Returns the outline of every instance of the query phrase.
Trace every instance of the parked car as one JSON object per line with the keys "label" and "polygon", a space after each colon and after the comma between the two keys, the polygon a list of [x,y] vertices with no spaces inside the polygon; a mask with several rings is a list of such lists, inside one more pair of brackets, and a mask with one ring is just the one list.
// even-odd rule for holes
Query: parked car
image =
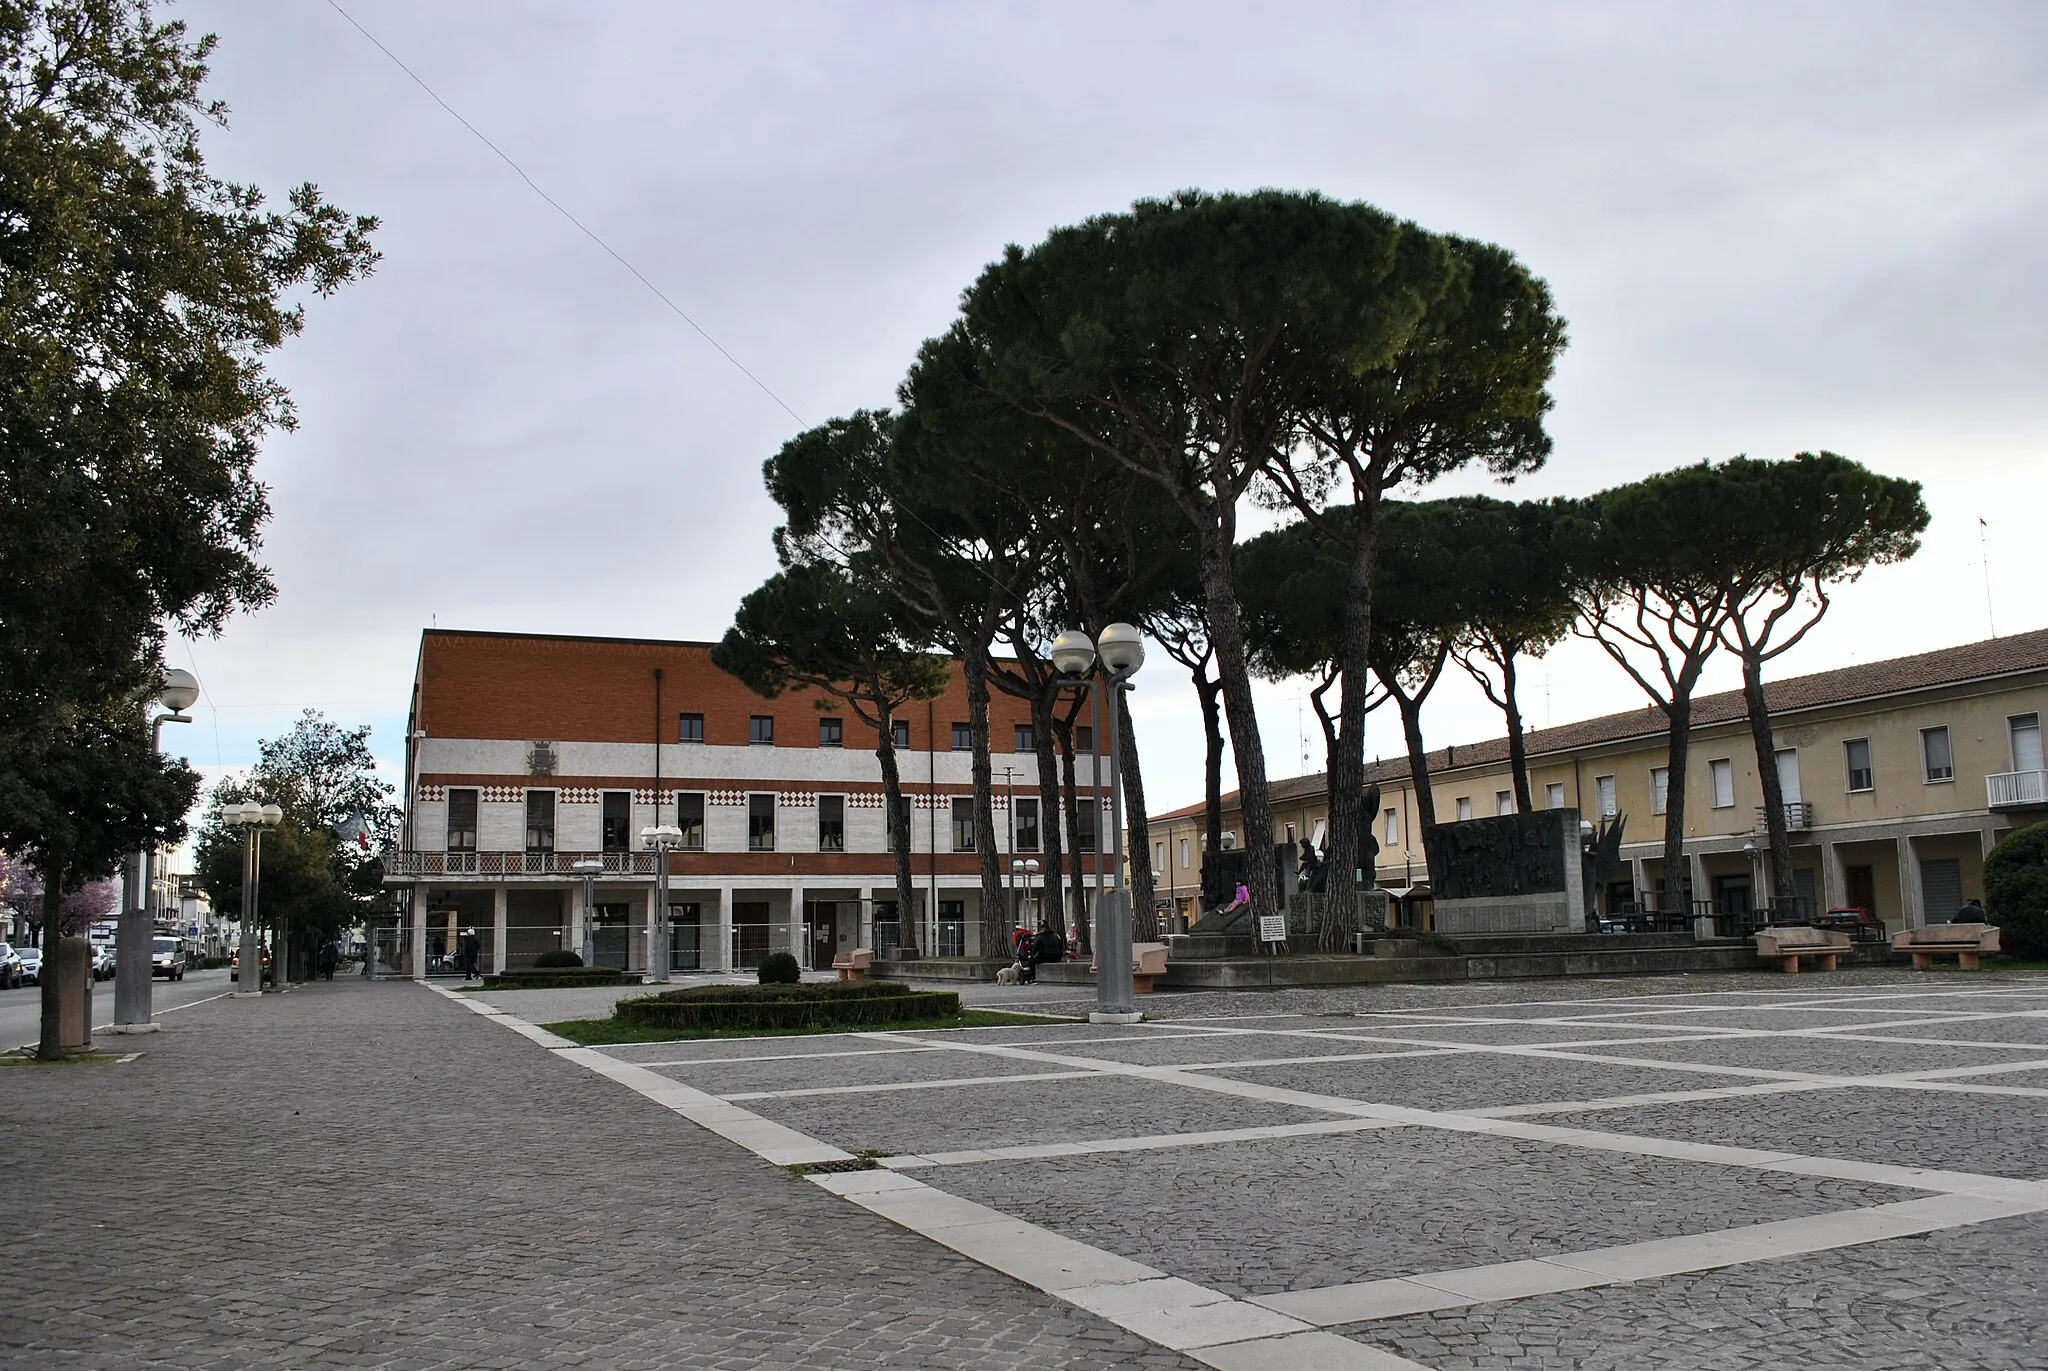
{"label": "parked car", "polygon": [[40,984],[40,974],[43,954],[40,948],[23,948],[17,954],[20,965],[20,978],[23,983]]}
{"label": "parked car", "polygon": [[23,984],[23,968],[20,954],[10,945],[0,941],[0,989],[14,988]]}
{"label": "parked car", "polygon": [[115,945],[109,941],[93,944],[91,951],[93,977],[97,982],[114,978],[116,965],[115,956]]}
{"label": "parked car", "polygon": [[[239,981],[239,950],[230,956],[230,981]],[[261,969],[265,978],[269,975],[272,965],[272,959],[266,949],[261,957]]]}
{"label": "parked car", "polygon": [[157,937],[153,939],[152,956],[152,977],[163,976],[173,981],[182,980],[186,964],[186,960],[183,939],[175,937]]}

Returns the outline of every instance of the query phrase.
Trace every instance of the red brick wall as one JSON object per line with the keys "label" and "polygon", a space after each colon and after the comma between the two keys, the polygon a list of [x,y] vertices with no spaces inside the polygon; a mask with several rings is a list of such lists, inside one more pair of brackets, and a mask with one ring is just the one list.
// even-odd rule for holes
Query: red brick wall
{"label": "red brick wall", "polygon": [[[711,664],[708,644],[487,634],[429,630],[422,635],[417,726],[435,737],[453,738],[646,743],[656,734],[654,669],[662,668],[660,741],[676,742],[679,714],[702,713],[706,745],[747,745],[751,715],[773,715],[778,747],[816,747],[821,713],[845,720],[845,747],[871,749],[874,738],[848,706],[824,696],[825,709],[814,708],[818,692],[794,689],[770,702]],[[911,750],[940,749],[950,749],[950,725],[970,718],[957,665],[946,693],[928,707],[922,701],[906,708]],[[992,750],[1011,751],[1014,725],[1030,723],[1028,703],[996,692],[990,706]]]}

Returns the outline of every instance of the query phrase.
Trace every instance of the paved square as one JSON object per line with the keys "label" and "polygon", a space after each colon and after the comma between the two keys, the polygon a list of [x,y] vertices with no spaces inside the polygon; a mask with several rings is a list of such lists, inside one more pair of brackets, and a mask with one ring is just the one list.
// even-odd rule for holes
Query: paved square
{"label": "paved square", "polygon": [[[810,1157],[881,1154],[882,1170],[813,1176],[852,1203],[1213,1367],[2040,1367],[2048,1363],[2048,1127],[2048,978],[1864,973],[1787,982],[1767,976],[1154,997],[1148,1024],[1122,1031],[1086,1024],[815,1039],[632,1046],[595,1054],[684,1087],[673,1108],[739,1140]],[[1040,997],[1043,1009],[1074,1012],[1086,1004]]]}

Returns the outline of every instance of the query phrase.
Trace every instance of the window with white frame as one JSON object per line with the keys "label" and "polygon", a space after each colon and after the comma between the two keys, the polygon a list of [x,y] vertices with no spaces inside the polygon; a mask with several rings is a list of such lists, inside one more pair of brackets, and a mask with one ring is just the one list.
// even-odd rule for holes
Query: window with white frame
{"label": "window with white frame", "polygon": [[836,794],[822,794],[817,797],[818,827],[818,850],[822,852],[843,852],[845,848],[845,796]]}
{"label": "window with white frame", "polygon": [[1180,867],[1187,870],[1191,864],[1191,846],[1189,840],[1184,837],[1179,840]]}
{"label": "window with white frame", "polygon": [[1954,777],[1953,755],[1949,731],[1946,726],[1922,729],[1921,734],[1925,781],[1935,783],[1952,781]]}
{"label": "window with white frame", "polygon": [[1553,782],[1546,785],[1546,804],[1549,809],[1561,809],[1565,807],[1566,789],[1562,782]]}
{"label": "window with white frame", "polygon": [[1669,797],[1669,767],[1651,768],[1650,777],[1652,797],[1652,813],[1661,815],[1667,812]]}
{"label": "window with white frame", "polygon": [[1400,834],[1399,811],[1395,808],[1386,808],[1383,813],[1383,846],[1391,847],[1398,844]]}
{"label": "window with white frame", "polygon": [[1601,818],[1612,818],[1618,814],[1616,791],[1616,778],[1612,775],[1595,777],[1596,791],[1596,805]]}
{"label": "window with white frame", "polygon": [[1456,817],[1458,821],[1468,821],[1473,817],[1472,804],[1469,797],[1458,797],[1455,802]]}
{"label": "window with white frame", "polygon": [[1015,831],[1014,844],[1016,850],[1022,852],[1036,852],[1040,850],[1041,844],[1039,801],[1035,798],[1020,798],[1015,801],[1013,810]]}
{"label": "window with white frame", "polygon": [[1713,807],[1718,808],[1732,807],[1734,803],[1734,785],[1731,759],[1717,759],[1709,761],[1709,772]]}
{"label": "window with white frame", "polygon": [[1152,868],[1155,873],[1165,870],[1165,857],[1166,843],[1161,840],[1153,843],[1153,857]]}
{"label": "window with white frame", "polygon": [[1514,814],[1513,796],[1511,791],[1496,791],[1496,814],[1501,817]]}
{"label": "window with white frame", "polygon": [[748,821],[749,849],[755,851],[775,851],[775,829],[776,795],[772,793],[756,793],[748,795]]}
{"label": "window with white frame", "polygon": [[677,825],[683,835],[678,847],[687,850],[702,850],[704,846],[705,812],[706,796],[702,793],[683,793],[678,796],[677,807]]}
{"label": "window with white frame", "polygon": [[1847,788],[1849,792],[1866,792],[1874,790],[1874,773],[1870,741],[1866,738],[1847,740],[1844,745]]}
{"label": "window with white frame", "polygon": [[446,850],[450,852],[475,852],[477,844],[479,791],[473,788],[450,788],[447,793]]}
{"label": "window with white frame", "polygon": [[976,850],[974,803],[973,797],[956,797],[950,802],[951,826],[953,850],[957,852],[967,852]]}

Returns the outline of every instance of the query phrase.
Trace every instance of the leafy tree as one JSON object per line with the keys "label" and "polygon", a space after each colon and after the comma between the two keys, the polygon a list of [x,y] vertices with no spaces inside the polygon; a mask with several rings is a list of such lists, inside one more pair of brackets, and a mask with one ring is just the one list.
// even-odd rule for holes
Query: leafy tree
{"label": "leafy tree", "polygon": [[[0,768],[0,847],[18,854],[33,872],[41,893],[40,921],[47,956],[60,959],[66,941],[83,926],[85,911],[66,907],[66,898],[111,875],[125,856],[143,848],[182,841],[185,816],[197,792],[198,777],[181,761],[156,755],[138,706],[123,705],[74,714],[63,727],[44,735],[40,749],[17,748],[18,764]],[[50,1060],[60,1055],[59,976],[43,977],[39,1057]]]}
{"label": "leafy tree", "polygon": [[[40,930],[44,920],[42,879],[34,867],[4,852],[0,852],[0,906],[15,909],[30,926]],[[115,911],[120,887],[114,879],[108,878],[90,882],[61,898],[58,911],[59,925],[74,932]]]}
{"label": "leafy tree", "polygon": [[910,833],[894,739],[894,712],[912,701],[934,699],[944,692],[947,674],[944,662],[917,646],[917,626],[906,626],[902,607],[877,591],[874,577],[857,577],[827,562],[789,565],[743,599],[732,626],[712,651],[713,663],[770,699],[793,686],[808,687],[840,700],[874,733],[894,862],[900,944],[909,957],[918,953],[910,851]]}
{"label": "leafy tree", "polygon": [[1459,574],[1465,585],[1459,626],[1452,643],[1452,655],[1504,715],[1517,811],[1534,809],[1518,690],[1520,659],[1541,655],[1568,634],[1578,611],[1554,533],[1565,503],[1554,501],[1512,503],[1475,496],[1462,498],[1468,540],[1460,547]]}
{"label": "leafy tree", "polygon": [[1795,647],[1828,611],[1830,583],[1855,580],[1868,565],[1893,563],[1914,555],[1930,518],[1918,482],[1882,476],[1837,453],[1820,451],[1777,462],[1738,457],[1712,468],[1721,489],[1711,509],[1703,512],[1720,536],[1727,567],[1729,613],[1720,625],[1720,642],[1742,659],[1744,697],[1763,791],[1774,898],[1788,904],[1798,898],[1774,739],[1763,684],[1764,665]]}
{"label": "leafy tree", "polygon": [[[1060,229],[1029,250],[1013,246],[964,293],[960,335],[981,356],[976,370],[996,395],[1132,472],[1185,520],[1196,541],[1201,587],[1238,771],[1254,914],[1270,914],[1278,907],[1272,817],[1233,571],[1239,504],[1292,434],[1310,358],[1336,347],[1361,368],[1384,360],[1412,327],[1417,309],[1376,294],[1393,269],[1398,227],[1370,207],[1340,205],[1317,196],[1273,192],[1217,196],[1188,192]],[[1340,316],[1349,327],[1317,334],[1323,318]]]}
{"label": "leafy tree", "polygon": [[[1341,694],[1330,759],[1331,786],[1330,863],[1339,873],[1354,870],[1362,820],[1365,716],[1372,704],[1367,665],[1401,705],[1408,732],[1420,734],[1409,686],[1427,690],[1440,676],[1443,654],[1429,649],[1390,672],[1385,653],[1408,632],[1377,631],[1374,564],[1381,536],[1377,512],[1396,488],[1421,486],[1475,462],[1508,479],[1541,466],[1552,448],[1542,420],[1552,403],[1547,386],[1566,336],[1547,287],[1503,248],[1387,222],[1385,274],[1331,296],[1324,336],[1302,403],[1298,443],[1269,467],[1270,477],[1313,534],[1333,543],[1348,567],[1336,621],[1338,649],[1331,659]],[[1331,912],[1342,925],[1354,903],[1350,881],[1331,884]],[[1386,331],[1388,321],[1408,321],[1390,358],[1366,341]],[[1485,555],[1469,542],[1459,552]]]}
{"label": "leafy tree", "polygon": [[41,739],[81,728],[71,713],[133,696],[153,682],[162,625],[215,632],[232,612],[266,603],[273,589],[256,551],[269,507],[253,466],[264,433],[294,423],[289,395],[265,370],[265,358],[302,327],[302,308],[287,297],[302,286],[324,295],[371,270],[373,219],[348,217],[304,184],[272,211],[259,190],[211,175],[199,148],[201,126],[225,124],[226,107],[201,95],[213,37],[190,38],[183,23],[156,23],[147,0],[16,0],[0,5],[0,771],[23,772],[43,751]]}
{"label": "leafy tree", "polygon": [[2048,958],[2048,823],[2039,823],[2007,833],[1985,858],[1984,873],[1988,917],[2000,927],[2003,948],[2010,955],[2032,959]]}

